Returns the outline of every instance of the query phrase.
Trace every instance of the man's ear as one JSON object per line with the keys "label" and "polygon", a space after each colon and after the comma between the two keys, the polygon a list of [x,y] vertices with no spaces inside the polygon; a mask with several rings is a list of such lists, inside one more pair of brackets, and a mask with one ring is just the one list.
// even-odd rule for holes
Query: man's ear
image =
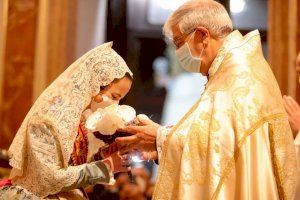
{"label": "man's ear", "polygon": [[204,46],[206,48],[208,44],[208,42],[211,37],[211,36],[207,28],[200,26],[199,26],[195,29],[196,31],[200,37],[200,39]]}
{"label": "man's ear", "polygon": [[210,38],[211,36],[207,28],[201,26],[197,26],[199,27],[196,27],[195,31],[198,32],[201,37],[202,40],[205,40],[206,38]]}

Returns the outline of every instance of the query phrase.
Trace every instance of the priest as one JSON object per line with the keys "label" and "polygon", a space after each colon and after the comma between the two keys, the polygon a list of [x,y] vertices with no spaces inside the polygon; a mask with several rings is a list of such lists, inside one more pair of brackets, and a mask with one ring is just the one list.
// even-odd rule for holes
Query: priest
{"label": "priest", "polygon": [[131,150],[138,150],[145,159],[158,159],[159,169],[153,200],[198,199],[231,199],[256,200],[293,199],[295,194],[297,168],[292,134],[283,104],[281,93],[275,78],[268,64],[263,56],[259,32],[256,30],[244,36],[237,30],[233,31],[232,21],[224,7],[215,1],[211,0],[195,0],[187,2],[173,12],[166,22],[163,29],[165,35],[174,45],[177,57],[183,68],[192,73],[201,73],[209,78],[202,95],[195,104],[174,127],[163,127],[146,118],[142,126],[129,126],[123,130],[134,135],[117,139],[120,148],[125,152]]}

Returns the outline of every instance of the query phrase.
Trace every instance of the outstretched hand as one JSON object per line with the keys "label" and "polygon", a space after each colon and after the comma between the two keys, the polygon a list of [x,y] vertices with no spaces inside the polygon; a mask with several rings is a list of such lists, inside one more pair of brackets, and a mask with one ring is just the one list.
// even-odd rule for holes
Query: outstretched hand
{"label": "outstretched hand", "polygon": [[293,132],[294,133],[294,137],[300,130],[300,107],[299,105],[292,97],[288,96],[284,96],[283,98],[284,106],[288,114],[288,118]]}
{"label": "outstretched hand", "polygon": [[102,160],[102,162],[103,162],[109,166],[110,170],[114,173],[122,172],[126,172],[130,170],[130,163],[129,156],[127,155],[122,156],[118,153],[120,152],[115,152],[108,157]]}
{"label": "outstretched hand", "polygon": [[156,142],[156,137],[157,131],[160,126],[160,125],[156,123],[149,119],[139,118],[140,125],[138,126],[128,126],[119,131],[121,131],[132,135],[125,137],[120,137],[115,140],[117,142],[120,153],[123,154],[137,151],[140,155],[142,160],[157,159]]}

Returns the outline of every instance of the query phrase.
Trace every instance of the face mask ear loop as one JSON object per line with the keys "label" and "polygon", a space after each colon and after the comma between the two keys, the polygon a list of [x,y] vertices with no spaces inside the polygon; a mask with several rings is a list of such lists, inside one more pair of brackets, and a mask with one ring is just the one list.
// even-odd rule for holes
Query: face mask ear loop
{"label": "face mask ear loop", "polygon": [[[194,31],[186,43],[189,48],[188,49],[191,56],[194,57],[191,51],[191,49],[189,45],[189,43],[192,37],[194,38],[194,35],[196,31]],[[203,51],[203,50],[202,49],[202,51]],[[202,55],[202,52],[201,53]]]}
{"label": "face mask ear loop", "polygon": [[196,31],[194,31],[186,43],[187,43],[189,47],[189,43],[192,37],[194,38],[194,35]]}
{"label": "face mask ear loop", "polygon": [[204,46],[203,49],[201,51],[199,58],[201,59],[204,49]]}
{"label": "face mask ear loop", "polygon": [[[187,43],[189,47],[189,42],[193,36],[194,37],[194,34],[195,34],[196,30],[193,33],[187,42]],[[205,48],[203,47],[203,49],[201,51],[199,58],[201,59],[201,57]],[[190,49],[189,50],[190,50]],[[191,53],[191,52],[190,52]],[[192,54],[191,55],[192,55]]]}

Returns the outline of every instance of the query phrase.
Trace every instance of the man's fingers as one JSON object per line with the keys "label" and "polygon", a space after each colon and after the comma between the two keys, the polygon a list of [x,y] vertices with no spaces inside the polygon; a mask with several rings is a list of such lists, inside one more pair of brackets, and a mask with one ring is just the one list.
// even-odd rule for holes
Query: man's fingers
{"label": "man's fingers", "polygon": [[130,147],[125,147],[119,150],[119,151],[121,155],[130,153],[132,150],[131,151]]}
{"label": "man's fingers", "polygon": [[137,126],[126,126],[123,128],[119,129],[119,131],[131,134],[137,134],[139,132],[143,132],[143,127]]}
{"label": "man's fingers", "polygon": [[128,134],[128,135],[132,135],[137,134],[133,131],[135,130],[131,130],[133,129],[128,126],[124,126],[126,127],[119,128],[117,131]]}
{"label": "man's fingers", "polygon": [[115,140],[118,146],[118,150],[119,150],[121,154],[127,153],[131,151],[141,139],[139,138],[135,135],[132,136],[124,137],[115,138],[117,139]]}
{"label": "man's fingers", "polygon": [[119,149],[119,151],[121,155],[128,154],[135,150],[136,148],[137,150],[137,145],[133,143],[134,144],[131,144],[124,146]]}
{"label": "man's fingers", "polygon": [[150,125],[155,123],[149,118],[145,115],[138,115],[137,118],[140,123],[140,125]]}
{"label": "man's fingers", "polygon": [[157,151],[154,151],[150,152],[142,152],[141,157],[142,160],[152,160],[157,159],[158,156]]}
{"label": "man's fingers", "polygon": [[137,133],[136,135],[137,137],[142,139],[146,141],[152,141],[156,139],[156,137],[154,136],[143,133]]}
{"label": "man's fingers", "polygon": [[136,135],[130,135],[132,136],[121,137],[117,137],[115,140],[116,144],[117,142],[118,148],[129,144],[134,143],[140,140]]}

